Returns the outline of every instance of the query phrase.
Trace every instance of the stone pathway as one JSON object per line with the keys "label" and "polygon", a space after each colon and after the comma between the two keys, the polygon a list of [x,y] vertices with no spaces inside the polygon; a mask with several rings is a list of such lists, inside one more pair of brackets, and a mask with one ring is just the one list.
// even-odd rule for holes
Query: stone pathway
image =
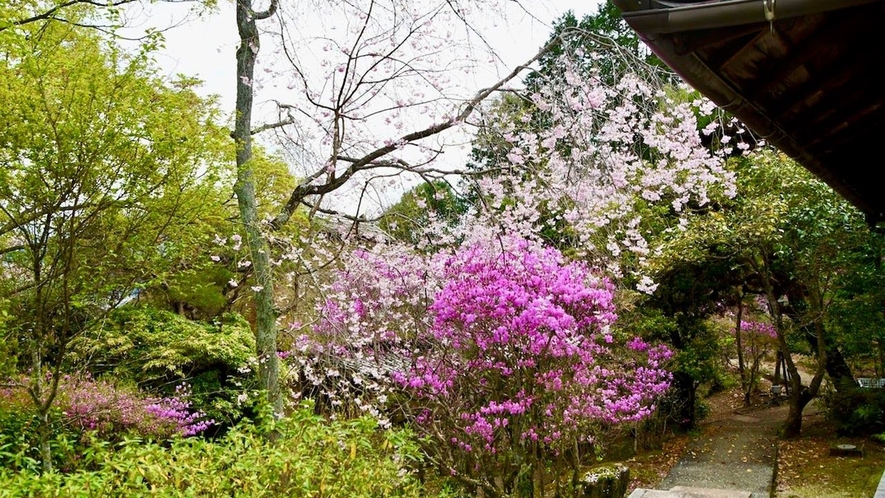
{"label": "stone pathway", "polygon": [[[655,490],[637,489],[627,498],[769,498],[773,495],[774,481],[777,465],[777,435],[785,420],[789,408],[784,399],[781,404],[758,408],[741,408],[701,423],[702,435],[692,440],[678,462]],[[803,418],[819,410],[813,401],[804,409]],[[806,386],[810,381],[811,376],[800,369],[799,374]],[[761,370],[773,373],[773,365],[764,364]]]}
{"label": "stone pathway", "polygon": [[777,433],[786,416],[788,406],[774,406],[750,411],[739,410],[723,418],[702,423],[702,435],[694,439],[687,447],[684,454],[656,490],[637,489],[628,498],[770,498],[774,479],[777,456]]}
{"label": "stone pathway", "polygon": [[766,498],[770,496],[774,477],[777,453],[777,433],[786,415],[787,407],[782,406],[745,413],[735,413],[732,417],[705,424],[702,436],[692,441],[679,461],[660,485],[659,489],[668,490],[678,487],[742,491],[755,498]]}

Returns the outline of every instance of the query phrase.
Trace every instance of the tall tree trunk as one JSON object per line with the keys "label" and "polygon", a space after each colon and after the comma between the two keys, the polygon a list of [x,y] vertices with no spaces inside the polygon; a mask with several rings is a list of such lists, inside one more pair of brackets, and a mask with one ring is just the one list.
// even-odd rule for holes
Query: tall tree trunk
{"label": "tall tree trunk", "polygon": [[[796,390],[794,385],[794,390],[790,393],[788,414],[784,426],[784,439],[798,438],[801,434],[803,410],[812,398],[806,389],[800,388]],[[796,381],[797,384],[801,384],[801,381]]]}
{"label": "tall tree trunk", "polygon": [[761,275],[769,306],[776,328],[778,345],[784,359],[790,389],[789,398],[789,410],[784,427],[784,437],[788,439],[800,436],[802,427],[802,415],[805,407],[817,394],[823,379],[827,357],[824,345],[823,327],[819,320],[815,322],[815,329],[818,347],[818,367],[811,381],[809,386],[803,386],[797,367],[792,358],[786,338],[786,328],[784,322],[784,314],[773,286],[773,282],[767,259],[763,258],[762,270]]}
{"label": "tall tree trunk", "polygon": [[254,294],[256,313],[255,331],[256,346],[259,363],[259,380],[277,416],[283,412],[284,405],[279,382],[280,363],[277,354],[277,330],[276,326],[277,312],[274,306],[273,274],[268,243],[261,229],[257,215],[254,174],[252,163],[252,129],[251,116],[253,104],[253,89],[254,69],[260,46],[259,35],[255,21],[270,17],[276,9],[276,0],[272,1],[267,11],[253,12],[251,0],[237,0],[236,17],[240,43],[236,53],[237,65],[237,91],[235,125],[232,136],[236,144],[237,181],[233,190],[237,197],[241,223],[246,236],[257,286]]}

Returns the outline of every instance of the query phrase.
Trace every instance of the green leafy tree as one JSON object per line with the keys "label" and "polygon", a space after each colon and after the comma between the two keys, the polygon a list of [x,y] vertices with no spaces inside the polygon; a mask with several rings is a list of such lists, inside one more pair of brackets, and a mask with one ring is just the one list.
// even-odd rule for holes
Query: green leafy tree
{"label": "green leafy tree", "polygon": [[[229,191],[235,179],[230,178],[232,171],[226,169],[218,182],[211,185],[203,185],[198,195],[182,199],[182,206],[190,206],[188,224],[179,231],[175,240],[169,241],[166,259],[171,270],[156,276],[144,290],[139,300],[161,309],[167,309],[189,319],[211,322],[224,313],[237,312],[247,316],[253,316],[254,303],[247,284],[256,281],[252,266],[236,240],[242,237],[241,226],[237,223],[238,213]],[[283,161],[260,148],[256,148],[253,163],[257,191],[256,204],[260,217],[268,216],[295,184],[295,179]],[[302,228],[302,223],[292,223],[284,229],[286,235],[292,236]],[[223,145],[224,155],[232,154],[233,144],[228,142]]]}
{"label": "green leafy tree", "polygon": [[708,323],[708,318],[716,313],[730,282],[734,280],[729,263],[715,258],[705,258],[698,260],[672,263],[665,269],[655,274],[657,288],[652,296],[645,297],[642,301],[640,316],[654,316],[659,314],[661,322],[645,329],[656,339],[666,341],[676,352],[672,366],[674,391],[670,403],[670,416],[684,429],[690,429],[697,423],[701,404],[697,394],[700,386],[706,382],[714,383],[722,375],[720,361],[721,356],[718,337]]}
{"label": "green leafy tree", "polygon": [[883,245],[882,234],[872,231],[866,242],[856,250],[839,255],[855,270],[838,275],[837,288],[827,318],[827,326],[834,334],[842,351],[852,365],[877,377],[885,377],[885,274],[882,267],[882,251]]}
{"label": "green leafy tree", "polygon": [[[785,435],[791,438],[800,434],[803,408],[818,394],[825,372],[839,385],[841,379],[851,374],[840,353],[834,335],[827,330],[830,307],[838,291],[839,276],[855,270],[843,256],[858,250],[870,235],[860,214],[824,184],[784,157],[771,153],[764,153],[737,162],[739,193],[733,202],[691,217],[683,230],[673,230],[662,246],[662,255],[657,261],[658,269],[687,264],[701,265],[718,261],[728,266],[728,278],[708,287],[708,292],[725,291],[739,282],[746,289],[764,296],[771,319],[776,329],[778,349],[786,365],[789,381],[790,410],[785,424]],[[817,358],[817,366],[808,385],[803,384],[793,357],[793,352],[808,352]]]}
{"label": "green leafy tree", "polygon": [[51,470],[48,415],[56,395],[61,368],[71,340],[93,327],[110,310],[135,296],[139,289],[169,270],[168,261],[183,251],[178,239],[191,222],[207,189],[214,188],[226,135],[212,123],[218,117],[212,104],[197,97],[185,80],[169,86],[156,76],[145,54],[127,54],[90,32],[67,23],[27,24],[17,29],[18,36],[6,35],[1,39],[6,56],[0,63],[0,118],[5,124],[0,131],[0,229],[0,309],[9,310],[0,333],[19,343],[19,366],[30,371],[27,390],[44,424],[42,456],[47,470]]}

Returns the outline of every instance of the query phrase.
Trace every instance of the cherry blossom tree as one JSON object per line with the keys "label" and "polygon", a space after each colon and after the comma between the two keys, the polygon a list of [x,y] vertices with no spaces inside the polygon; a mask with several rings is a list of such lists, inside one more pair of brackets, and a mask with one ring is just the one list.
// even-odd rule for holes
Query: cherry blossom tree
{"label": "cherry blossom tree", "polygon": [[[650,249],[642,219],[642,206],[664,206],[680,224],[692,209],[709,205],[710,200],[734,196],[734,175],[725,168],[722,155],[731,151],[715,152],[703,145],[697,117],[709,115],[715,108],[704,100],[688,98],[689,90],[671,86],[658,69],[636,61],[637,72],[622,73],[614,86],[605,84],[593,62],[611,54],[607,51],[588,53],[579,48],[562,54],[557,65],[560,71],[549,76],[534,92],[517,96],[524,101],[516,108],[495,115],[499,108],[492,108],[481,131],[481,139],[496,143],[496,157],[468,175],[477,196],[476,209],[467,215],[470,220],[452,229],[445,220],[425,226],[425,240],[444,245],[458,240],[485,239],[497,233],[514,233],[532,239],[549,238],[551,232],[568,235],[559,247],[604,267],[614,276],[630,276],[640,291],[653,292],[654,283],[640,271]],[[591,33],[569,32],[573,37],[598,36]],[[631,268],[623,265],[632,258]],[[565,38],[561,43],[576,43]]]}

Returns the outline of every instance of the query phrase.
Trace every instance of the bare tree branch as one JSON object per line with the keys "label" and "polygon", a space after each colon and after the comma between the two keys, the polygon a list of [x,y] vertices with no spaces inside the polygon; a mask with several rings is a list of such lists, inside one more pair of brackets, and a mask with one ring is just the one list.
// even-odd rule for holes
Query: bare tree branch
{"label": "bare tree branch", "polygon": [[283,127],[294,123],[295,122],[294,118],[290,117],[286,119],[275,123],[270,123],[262,125],[252,128],[251,135],[255,135],[263,132],[269,130]]}
{"label": "bare tree branch", "polygon": [[[512,80],[560,42],[559,38],[553,38],[531,58],[523,64],[518,66],[492,86],[481,90],[468,102],[457,116],[418,131],[404,135],[398,139],[359,158],[349,158],[350,166],[338,176],[330,175],[325,183],[313,184],[313,182],[329,169],[327,165],[305,178],[293,191],[289,199],[271,223],[272,229],[278,229],[283,226],[306,197],[313,195],[323,195],[336,190],[342,186],[359,171],[378,166],[378,160],[407,144],[436,135],[464,121],[490,95]],[[394,161],[389,161],[389,165],[393,165]]]}
{"label": "bare tree branch", "polygon": [[13,252],[27,248],[27,246],[23,245],[16,245],[12,246],[0,249],[0,255]]}
{"label": "bare tree branch", "polygon": [[278,7],[278,0],[272,0],[267,10],[258,12],[253,12],[253,18],[256,20],[263,20],[268,18],[274,15]]}

